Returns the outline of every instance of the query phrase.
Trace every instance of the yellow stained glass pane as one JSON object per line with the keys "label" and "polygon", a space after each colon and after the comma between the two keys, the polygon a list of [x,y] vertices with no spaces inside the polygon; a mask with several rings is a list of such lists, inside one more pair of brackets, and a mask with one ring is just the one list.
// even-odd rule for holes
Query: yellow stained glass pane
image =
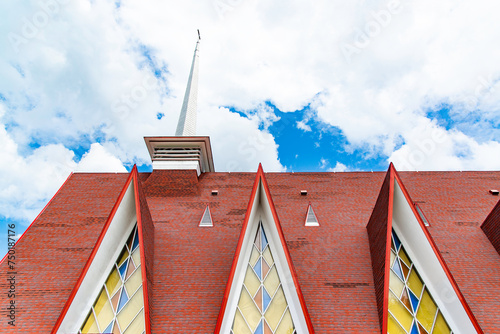
{"label": "yellow stained glass pane", "polygon": [[406,333],[392,316],[389,313],[388,320],[388,334],[406,334]]}
{"label": "yellow stained glass pane", "polygon": [[263,251],[263,256],[266,261],[270,267],[273,265],[274,261],[269,247],[268,246],[264,252]]}
{"label": "yellow stained glass pane", "polygon": [[275,333],[276,334],[292,334],[294,330],[294,327],[291,315],[289,309],[287,309]]}
{"label": "yellow stained glass pane", "polygon": [[281,286],[276,293],[269,306],[265,314],[265,318],[267,322],[270,326],[273,331],[275,330],[287,306],[287,303]]}
{"label": "yellow stained glass pane", "polygon": [[249,263],[250,263],[251,266],[254,267],[260,255],[260,254],[257,249],[253,245],[252,250]]}
{"label": "yellow stained glass pane", "polygon": [[411,267],[411,262],[403,247],[402,246],[399,252],[399,255],[400,257],[405,263],[408,267]]}
{"label": "yellow stained glass pane", "polygon": [[136,269],[136,270],[127,281],[125,285],[126,290],[129,296],[134,294],[135,291],[141,286],[142,282],[141,267],[140,267]]}
{"label": "yellow stained glass pane", "polygon": [[107,289],[110,296],[113,296],[116,291],[118,290],[121,285],[121,281],[117,269],[115,268],[111,273],[108,278],[105,284]]}
{"label": "yellow stained glass pane", "polygon": [[117,319],[119,324],[122,329],[127,327],[133,319],[143,307],[143,291],[141,287],[136,293],[128,302],[118,314]]}
{"label": "yellow stained glass pane", "polygon": [[137,267],[139,266],[141,262],[140,259],[140,253],[139,248],[138,246],[132,254],[132,258],[135,265]]}
{"label": "yellow stained glass pane", "polygon": [[417,319],[429,333],[432,328],[437,309],[437,307],[431,297],[427,289],[425,289],[421,300],[419,306],[417,313]]}
{"label": "yellow stained glass pane", "polygon": [[280,283],[280,281],[277,273],[276,266],[273,266],[273,267],[266,278],[264,282],[264,285],[267,291],[270,294],[271,298],[278,287]]}
{"label": "yellow stained glass pane", "polygon": [[396,257],[393,251],[391,249],[390,258],[390,267],[392,268],[394,261]]}
{"label": "yellow stained glass pane", "polygon": [[423,286],[422,282],[419,277],[414,267],[413,267],[410,274],[407,282],[408,286],[417,297],[420,298]]}
{"label": "yellow stained glass pane", "polygon": [[129,326],[125,331],[124,334],[131,334],[142,333],[145,329],[145,321],[144,310],[141,310],[141,311]]}
{"label": "yellow stained glass pane", "polygon": [[450,334],[451,331],[444,318],[440,311],[439,310],[436,320],[432,334]]}
{"label": "yellow stained glass pane", "polygon": [[89,316],[86,321],[81,331],[81,332],[85,334],[88,333],[95,333],[99,332],[96,321],[92,312],[93,311],[91,311]]}
{"label": "yellow stained glass pane", "polygon": [[253,271],[249,265],[245,276],[244,284],[248,290],[248,291],[251,295],[253,297],[259,288],[260,286],[260,281]]}
{"label": "yellow stained glass pane", "polygon": [[394,317],[394,318],[398,320],[401,325],[409,332],[413,321],[413,316],[409,312],[394,294],[391,291],[389,294],[389,310]]}
{"label": "yellow stained glass pane", "polygon": [[101,312],[101,311],[103,307],[108,300],[107,294],[106,293],[104,289],[102,289],[98,298],[94,305],[94,309],[97,315],[98,314]]}
{"label": "yellow stained glass pane", "polygon": [[94,306],[95,315],[96,315],[100,328],[106,328],[114,317],[114,313],[111,307],[110,302],[104,289],[103,289],[97,301]]}
{"label": "yellow stained glass pane", "polygon": [[239,302],[238,306],[244,318],[250,327],[253,333],[261,319],[261,314],[259,310],[246,290],[243,288],[241,293]]}
{"label": "yellow stained glass pane", "polygon": [[399,298],[401,295],[404,288],[404,284],[399,278],[391,269],[390,272],[390,278],[389,282],[390,288],[395,295]]}
{"label": "yellow stained glass pane", "polygon": [[121,254],[120,253],[119,260],[117,262],[118,267],[120,267],[123,262],[127,259],[129,254],[128,250],[124,247]]}
{"label": "yellow stained glass pane", "polygon": [[239,310],[237,309],[232,329],[234,333],[243,334],[252,334],[252,333],[245,322],[245,321]]}

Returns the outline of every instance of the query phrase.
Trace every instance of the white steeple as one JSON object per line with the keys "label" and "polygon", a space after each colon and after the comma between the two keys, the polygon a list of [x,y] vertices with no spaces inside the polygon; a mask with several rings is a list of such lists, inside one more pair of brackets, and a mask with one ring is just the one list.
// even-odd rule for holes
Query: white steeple
{"label": "white steeple", "polygon": [[198,58],[199,46],[201,38],[198,30],[198,36],[187,86],[175,136],[170,137],[145,137],[145,141],[152,160],[153,170],[196,170],[197,175],[206,172],[215,172],[210,140],[209,136],[196,136],[197,97],[198,75]]}
{"label": "white steeple", "polygon": [[196,136],[196,124],[197,102],[198,76],[199,68],[198,64],[199,52],[199,46],[201,38],[198,29],[198,38],[195,49],[192,64],[186,89],[183,103],[176,131],[175,136]]}

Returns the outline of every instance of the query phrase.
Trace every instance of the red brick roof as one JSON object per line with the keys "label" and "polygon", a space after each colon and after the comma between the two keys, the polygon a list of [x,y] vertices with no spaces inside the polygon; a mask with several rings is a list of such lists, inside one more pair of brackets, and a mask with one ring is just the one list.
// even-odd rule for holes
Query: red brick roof
{"label": "red brick roof", "polygon": [[[142,191],[141,214],[147,203],[153,224],[147,223],[148,217],[142,217],[145,252],[151,247],[154,251],[154,262],[150,287],[151,323],[153,333],[210,333],[214,331],[256,173],[206,173],[197,178],[195,171],[155,171],[151,173],[140,173]],[[367,227],[386,173],[353,172],[349,173],[267,173],[266,178],[310,317],[316,333],[381,333]],[[18,333],[50,332],[70,295],[117,199],[129,174],[73,174],[16,245],[16,328]],[[500,333],[500,256],[480,227],[499,199],[487,190],[500,188],[500,172],[400,172],[400,177],[412,198],[425,213],[431,225],[427,228],[484,333]],[[304,227],[305,213],[310,201],[322,226]],[[199,228],[198,224],[206,204],[210,205],[214,228]],[[0,291],[7,291],[7,264],[5,260],[0,264]],[[12,332],[7,323],[7,310],[1,306],[0,332]],[[8,305],[7,293],[0,293],[0,304]],[[309,192],[305,197],[299,193],[304,188]],[[219,191],[216,197],[210,193],[215,189]]]}

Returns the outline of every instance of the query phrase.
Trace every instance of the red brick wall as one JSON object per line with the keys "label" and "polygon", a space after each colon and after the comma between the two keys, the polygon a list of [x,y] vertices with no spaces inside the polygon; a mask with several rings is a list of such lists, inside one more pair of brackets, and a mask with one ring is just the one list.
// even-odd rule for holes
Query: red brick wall
{"label": "red brick wall", "polygon": [[482,229],[497,251],[500,255],[500,200],[491,212],[481,226]]}
{"label": "red brick wall", "polygon": [[385,260],[386,254],[389,207],[390,185],[390,172],[388,172],[382,186],[373,211],[367,226],[367,230],[369,238],[370,248],[372,263],[374,286],[378,310],[379,319],[381,328],[383,323],[384,305]]}

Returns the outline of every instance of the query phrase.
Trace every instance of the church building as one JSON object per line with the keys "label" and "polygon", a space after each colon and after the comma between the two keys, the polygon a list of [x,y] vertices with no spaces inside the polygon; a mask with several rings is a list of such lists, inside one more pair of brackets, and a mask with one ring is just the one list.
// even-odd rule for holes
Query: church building
{"label": "church building", "polygon": [[[72,173],[15,245],[15,267],[11,267],[6,256],[0,264],[0,333],[114,333],[318,334],[344,333],[437,334],[500,333],[500,171],[436,172],[398,172],[391,163],[386,172],[298,173],[265,173],[265,166],[256,166],[253,173],[215,172],[209,136],[196,136],[196,111],[199,46],[198,39],[175,137],[144,137],[152,162],[152,172],[139,172],[135,166],[130,173]],[[14,276],[15,296],[8,294]]]}

